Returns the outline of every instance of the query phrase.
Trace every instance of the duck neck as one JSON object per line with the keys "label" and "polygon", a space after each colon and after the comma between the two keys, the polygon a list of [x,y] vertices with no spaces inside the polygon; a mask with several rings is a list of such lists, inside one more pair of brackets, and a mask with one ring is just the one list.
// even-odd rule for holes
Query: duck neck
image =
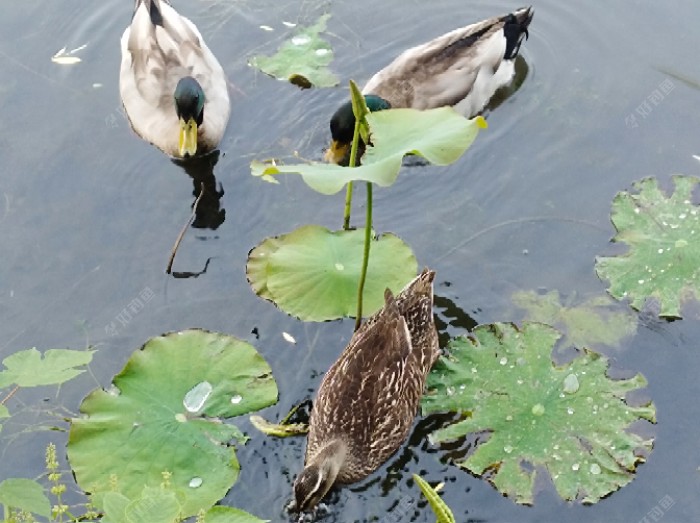
{"label": "duck neck", "polygon": [[329,490],[334,483],[345,461],[347,454],[347,444],[339,439],[334,439],[324,445],[316,454],[310,463],[317,465],[322,472],[323,481]]}

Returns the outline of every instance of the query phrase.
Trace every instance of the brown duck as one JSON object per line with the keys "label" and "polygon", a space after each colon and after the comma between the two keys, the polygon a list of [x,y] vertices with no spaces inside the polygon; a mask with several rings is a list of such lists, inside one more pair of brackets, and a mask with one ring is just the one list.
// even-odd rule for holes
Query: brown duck
{"label": "brown duck", "polygon": [[353,335],[348,345],[323,378],[311,414],[304,469],[294,483],[295,500],[291,510],[302,511],[315,507],[335,483],[353,483],[368,476],[390,457],[406,439],[416,414],[428,372],[439,355],[438,337],[432,313],[434,272],[426,268],[395,297],[388,288],[385,292],[385,303],[382,309],[369,318]]}

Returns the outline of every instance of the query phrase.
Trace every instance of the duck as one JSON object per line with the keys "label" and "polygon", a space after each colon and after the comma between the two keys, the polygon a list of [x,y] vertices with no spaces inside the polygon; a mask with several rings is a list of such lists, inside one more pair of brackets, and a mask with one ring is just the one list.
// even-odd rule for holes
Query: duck
{"label": "duck", "polygon": [[167,0],[136,0],[131,22],[121,37],[120,95],[126,114],[135,133],[173,158],[182,159],[205,154],[215,150],[222,138],[229,119],[230,109],[227,78],[222,67],[208,47],[194,23],[177,12]]}
{"label": "duck", "polygon": [[304,468],[294,482],[294,499],[289,507],[291,511],[302,512],[314,509],[335,483],[346,484],[356,482],[370,475],[397,450],[407,437],[418,409],[428,373],[440,354],[437,332],[433,316],[433,283],[435,272],[426,268],[403,288],[396,297],[387,287],[384,296],[384,305],[355,331],[345,349],[323,378],[311,410]]}
{"label": "duck", "polygon": [[[512,80],[515,72],[514,62],[519,53],[522,42],[529,37],[528,28],[534,16],[534,9],[530,6],[518,9],[508,14],[491,18],[451,31],[428,42],[406,50],[389,64],[371,77],[362,90],[368,109],[374,111],[396,108],[410,108],[424,110],[446,106],[452,106],[469,119],[481,112],[499,87],[506,85]],[[332,141],[324,156],[326,161],[347,166],[354,131],[355,119],[350,100],[338,108],[331,118],[330,125]]]}

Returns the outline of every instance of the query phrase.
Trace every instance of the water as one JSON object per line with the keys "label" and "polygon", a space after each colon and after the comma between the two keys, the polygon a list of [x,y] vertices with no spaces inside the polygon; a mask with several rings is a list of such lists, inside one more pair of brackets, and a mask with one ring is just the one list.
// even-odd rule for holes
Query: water
{"label": "water", "polygon": [[[179,167],[133,134],[121,114],[118,90],[119,38],[130,17],[131,2],[104,0],[98,3],[30,0],[5,5],[0,26],[0,95],[2,170],[0,181],[0,356],[33,346],[42,349],[93,345],[99,348],[90,371],[60,389],[19,390],[6,405],[16,416],[2,429],[0,477],[34,477],[43,471],[43,450],[48,440],[64,446],[65,433],[21,431],[58,424],[44,410],[76,412],[81,399],[95,386],[107,386],[132,352],[152,336],[193,326],[230,333],[253,343],[269,361],[280,387],[281,401],[263,413],[269,420],[283,416],[293,404],[313,396],[322,375],[350,339],[353,321],[303,325],[252,294],[245,277],[246,254],[266,236],[282,234],[308,222],[339,228],[342,218],[342,195],[327,198],[312,192],[296,177],[284,177],[276,187],[249,176],[249,160],[298,152],[306,158],[320,158],[328,139],[328,118],[347,95],[343,89],[300,91],[247,67],[245,59],[259,52],[272,52],[289,31],[282,21],[308,23],[329,9],[335,72],[362,83],[400,51],[460,25],[519,7],[504,1],[369,2],[175,1],[176,7],[195,21],[232,81],[232,115],[210,186],[224,191],[202,223],[213,228],[189,229],[174,264],[178,279],[164,274],[170,248],[189,213],[200,170]],[[694,21],[697,6],[689,0],[668,5],[653,2],[564,4],[550,0],[536,3],[530,38],[523,46],[524,84],[488,115],[489,126],[462,161],[448,168],[405,167],[395,187],[375,191],[375,228],[396,233],[413,247],[419,262],[437,270],[436,305],[442,341],[482,322],[521,320],[509,299],[516,289],[545,289],[587,297],[605,292],[593,269],[594,256],[620,251],[611,244],[610,203],[615,194],[643,176],[658,176],[668,188],[670,173],[699,174],[697,129],[699,98],[697,56],[700,40]],[[432,447],[425,436],[445,419],[419,419],[409,441],[380,471],[359,484],[333,493],[326,521],[378,521],[391,511],[402,521],[434,521],[409,476],[418,471],[431,482],[446,481],[444,496],[461,522],[639,521],[667,495],[674,500],[663,521],[692,521],[700,515],[697,437],[700,420],[697,306],[689,306],[686,320],[667,324],[644,317],[638,334],[612,356],[614,369],[643,372],[658,412],[655,449],[630,485],[591,508],[559,502],[548,479],[539,478],[534,508],[517,506],[486,483],[446,463],[446,457],[461,458],[483,435],[449,449]],[[243,469],[241,478],[224,502],[279,522],[303,459],[303,438],[278,440],[262,437],[243,419],[240,426],[254,437],[238,454]],[[667,79],[674,87],[634,128],[628,117]],[[64,66],[50,62],[55,51],[83,46],[78,65]],[[137,297],[144,305],[127,318],[123,313]]]}

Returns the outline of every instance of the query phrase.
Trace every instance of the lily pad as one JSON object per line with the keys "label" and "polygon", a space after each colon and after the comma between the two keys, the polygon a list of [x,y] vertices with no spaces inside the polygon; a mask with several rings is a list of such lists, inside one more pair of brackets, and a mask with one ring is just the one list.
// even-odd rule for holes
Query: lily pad
{"label": "lily pad", "polygon": [[330,87],[338,84],[338,78],[327,68],[333,59],[333,52],[330,44],[321,38],[319,34],[325,31],[330,14],[323,14],[314,25],[301,30],[293,37],[281,46],[275,55],[269,56],[258,55],[250,59],[250,64],[267,74],[276,78],[288,80],[292,83],[303,88],[310,87],[314,85],[318,87]]}
{"label": "lily pad", "polygon": [[[250,252],[247,265],[248,280],[256,294],[275,303],[282,310],[305,321],[324,321],[350,316],[356,313],[358,283],[361,270],[364,241],[364,229],[332,231],[317,225],[307,225],[299,228],[289,234],[266,239]],[[384,302],[384,291],[387,287],[396,293],[416,275],[417,261],[410,248],[399,238],[391,234],[384,234],[372,242],[363,300],[363,309],[368,316],[380,308]]]}
{"label": "lily pad", "polygon": [[204,523],[266,523],[270,520],[264,520],[256,517],[242,510],[230,507],[216,506],[210,509],[206,514],[204,518]]}
{"label": "lily pad", "polygon": [[612,380],[607,377],[608,359],[587,349],[567,365],[557,366],[552,363],[551,351],[561,333],[543,324],[525,323],[520,331],[513,324],[499,324],[477,326],[472,338],[460,337],[450,343],[449,357],[441,358],[429,375],[428,392],[422,402],[423,413],[454,412],[463,413],[463,419],[430,435],[431,441],[438,443],[458,439],[471,433],[490,432],[490,438],[458,465],[477,475],[488,475],[488,479],[499,491],[520,503],[531,504],[536,476],[546,470],[562,499],[593,503],[632,481],[637,464],[646,460],[638,451],[651,452],[653,443],[628,430],[631,424],[641,419],[655,422],[655,407],[651,404],[635,407],[625,401],[626,393],[646,386],[645,378],[639,374],[630,379]]}
{"label": "lily pad", "polygon": [[186,330],[153,338],[133,354],[123,370],[115,377],[110,390],[96,389],[84,400],[80,408],[86,417],[72,420],[68,446],[68,456],[79,485],[86,491],[96,494],[113,491],[116,480],[119,492],[131,500],[139,497],[145,485],[159,484],[164,473],[169,474],[172,487],[178,494],[183,518],[195,514],[201,509],[207,509],[222,498],[238,477],[239,466],[232,441],[245,442],[246,438],[235,425],[222,423],[221,419],[253,412],[276,402],[277,388],[268,365],[251,345],[227,335],[199,330]]}
{"label": "lily pad", "polygon": [[608,291],[616,299],[629,299],[633,308],[641,310],[648,299],[656,300],[660,306],[660,317],[681,318],[680,308],[682,300],[700,295],[700,244],[700,211],[698,205],[692,204],[692,193],[698,183],[698,178],[678,175],[673,177],[676,190],[668,197],[659,187],[655,178],[646,178],[634,184],[634,192],[621,192],[614,199],[612,209],[612,221],[617,231],[613,241],[629,245],[629,251],[619,256],[596,258],[596,269],[598,276],[611,282]]}
{"label": "lily pad", "polygon": [[29,387],[46,385],[61,384],[84,372],[84,370],[75,368],[90,363],[94,351],[84,350],[54,349],[47,350],[43,355],[35,348],[14,353],[3,360],[6,370],[0,371],[0,389],[14,383],[22,387]]}
{"label": "lily pad", "polygon": [[481,116],[468,120],[449,106],[423,111],[412,109],[392,109],[370,113],[367,117],[371,132],[372,146],[367,147],[361,166],[353,168],[323,163],[313,163],[290,165],[276,165],[255,161],[251,165],[252,176],[270,177],[281,174],[298,174],[302,176],[306,184],[317,192],[330,195],[339,192],[347,183],[355,181],[368,181],[383,187],[391,186],[399,174],[403,157],[407,154],[420,155],[435,165],[445,165],[455,162],[472,144],[480,128],[486,128],[486,121]]}
{"label": "lily pad", "polygon": [[180,515],[181,507],[177,495],[173,490],[155,487],[146,487],[138,498],[132,500],[118,492],[106,492],[103,498],[105,517],[102,521],[109,523],[134,523],[138,522],[161,523],[172,523],[181,521]]}
{"label": "lily pad", "polygon": [[11,478],[0,482],[0,505],[25,511],[48,518],[51,516],[51,507],[50,502],[40,484],[33,480],[21,478]]}
{"label": "lily pad", "polygon": [[[160,487],[145,487],[139,497],[132,500],[118,492],[108,492],[103,495],[103,503],[105,516],[102,520],[103,523],[170,523],[182,521],[180,514],[182,508],[177,495],[172,489]],[[204,515],[202,521],[209,523],[266,523],[266,520],[262,520],[244,511],[232,507],[216,506],[208,510]]]}
{"label": "lily pad", "polygon": [[637,324],[637,316],[627,309],[620,311],[620,304],[606,295],[593,297],[576,306],[562,304],[558,290],[554,290],[543,295],[533,291],[519,291],[513,294],[512,299],[515,305],[527,311],[526,316],[527,321],[545,323],[560,330],[564,335],[562,347],[585,347],[599,346],[618,347],[622,340],[636,332]]}

